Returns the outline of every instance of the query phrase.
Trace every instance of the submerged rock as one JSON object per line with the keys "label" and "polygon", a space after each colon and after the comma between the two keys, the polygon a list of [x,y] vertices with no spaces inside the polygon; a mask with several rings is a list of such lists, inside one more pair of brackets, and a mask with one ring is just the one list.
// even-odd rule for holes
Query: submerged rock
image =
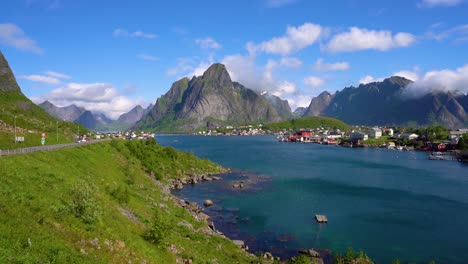
{"label": "submerged rock", "polygon": [[204,201],[204,205],[207,207],[208,207],[214,204],[212,200],[208,199]]}

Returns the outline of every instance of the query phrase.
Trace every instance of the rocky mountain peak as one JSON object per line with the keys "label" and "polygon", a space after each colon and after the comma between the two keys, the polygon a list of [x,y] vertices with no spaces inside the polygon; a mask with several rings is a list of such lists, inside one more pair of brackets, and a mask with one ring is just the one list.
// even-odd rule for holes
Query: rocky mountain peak
{"label": "rocky mountain peak", "polygon": [[232,81],[230,76],[224,64],[218,63],[214,63],[205,71],[202,78],[205,79],[214,80],[218,81],[221,85],[230,84]]}
{"label": "rocky mountain peak", "polygon": [[383,83],[389,83],[403,87],[411,83],[413,83],[413,81],[405,78],[403,77],[397,76],[393,76],[389,78],[383,80]]}
{"label": "rocky mountain peak", "polygon": [[8,62],[0,50],[0,91],[21,91],[18,85],[11,69],[8,63]]}

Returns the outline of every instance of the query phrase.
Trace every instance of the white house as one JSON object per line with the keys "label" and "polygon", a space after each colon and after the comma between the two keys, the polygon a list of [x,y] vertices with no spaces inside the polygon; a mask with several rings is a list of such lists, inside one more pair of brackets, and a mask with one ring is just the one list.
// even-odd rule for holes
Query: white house
{"label": "white house", "polygon": [[394,133],[394,130],[391,128],[387,128],[386,131],[389,136],[392,137]]}
{"label": "white house", "polygon": [[414,133],[404,133],[400,135],[400,138],[403,139],[413,140],[418,138],[420,136]]}
{"label": "white house", "polygon": [[369,132],[369,137],[372,138],[377,139],[381,137],[382,135],[382,130],[380,128],[376,127],[372,128]]}
{"label": "white house", "polygon": [[350,135],[350,141],[355,141],[359,140],[364,141],[368,139],[368,134],[366,134],[362,132],[356,131],[357,132],[352,132]]}
{"label": "white house", "polygon": [[460,129],[453,131],[449,131],[449,139],[450,139],[452,144],[458,144],[460,138],[463,137],[464,134],[468,132],[467,129]]}

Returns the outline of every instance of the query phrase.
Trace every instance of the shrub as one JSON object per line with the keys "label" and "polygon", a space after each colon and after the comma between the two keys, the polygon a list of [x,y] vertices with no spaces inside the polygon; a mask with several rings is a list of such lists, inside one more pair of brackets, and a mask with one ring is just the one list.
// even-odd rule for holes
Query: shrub
{"label": "shrub", "polygon": [[113,197],[121,204],[125,204],[129,202],[130,198],[128,187],[124,187],[120,186],[119,187],[111,191],[110,194]]}
{"label": "shrub", "polygon": [[89,224],[95,223],[99,218],[102,211],[100,207],[97,203],[97,199],[95,198],[95,194],[97,191],[97,187],[91,183],[81,180],[76,183],[72,188],[71,193],[71,197],[70,210],[76,217],[81,219],[84,223]]}
{"label": "shrub", "polygon": [[156,245],[163,245],[164,241],[168,234],[170,229],[170,225],[168,220],[167,219],[161,211],[157,209],[155,212],[153,217],[148,227],[143,236],[145,240],[146,240]]}

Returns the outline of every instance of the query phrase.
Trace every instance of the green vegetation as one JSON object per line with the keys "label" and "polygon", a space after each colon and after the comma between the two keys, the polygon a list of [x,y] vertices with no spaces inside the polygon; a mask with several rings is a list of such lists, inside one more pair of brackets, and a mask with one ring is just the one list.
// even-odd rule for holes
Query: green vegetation
{"label": "green vegetation", "polygon": [[334,263],[339,264],[371,264],[373,263],[369,257],[363,252],[362,251],[356,252],[352,248],[348,248],[348,249],[344,255],[336,254],[334,259]]}
{"label": "green vegetation", "polygon": [[389,142],[393,140],[388,136],[383,136],[377,139],[373,138],[370,138],[364,142],[367,145],[373,146],[377,146],[388,143]]}
{"label": "green vegetation", "polygon": [[276,123],[272,123],[264,125],[264,129],[274,131],[285,129],[290,129],[297,130],[303,128],[308,128],[313,129],[311,128],[325,127],[335,129],[345,130],[349,130],[351,127],[345,123],[337,119],[326,117],[320,117],[307,117],[295,119],[290,120]]}
{"label": "green vegetation", "polygon": [[195,263],[259,263],[258,258],[244,252],[227,239],[211,234],[205,222],[196,220],[184,209],[177,206],[161,182],[177,176],[222,171],[222,168],[206,160],[200,160],[190,154],[163,147],[152,141],[116,141],[48,152],[37,152],[25,155],[0,157],[0,212],[0,263],[129,263],[174,263],[178,260],[190,259]]}
{"label": "green vegetation", "polygon": [[[41,145],[41,133],[47,133],[46,145],[57,144],[57,127],[58,129],[58,143],[69,143],[74,141],[77,132],[84,133],[88,130],[79,124],[59,121],[49,115],[41,108],[33,103],[19,91],[0,91],[0,149],[11,149],[15,148],[36,146]],[[24,142],[15,144],[15,135],[14,131],[15,123],[16,118],[16,135],[19,137],[24,137]]]}
{"label": "green vegetation", "polygon": [[461,150],[468,150],[468,133],[465,133],[460,139],[458,143],[458,148]]}

